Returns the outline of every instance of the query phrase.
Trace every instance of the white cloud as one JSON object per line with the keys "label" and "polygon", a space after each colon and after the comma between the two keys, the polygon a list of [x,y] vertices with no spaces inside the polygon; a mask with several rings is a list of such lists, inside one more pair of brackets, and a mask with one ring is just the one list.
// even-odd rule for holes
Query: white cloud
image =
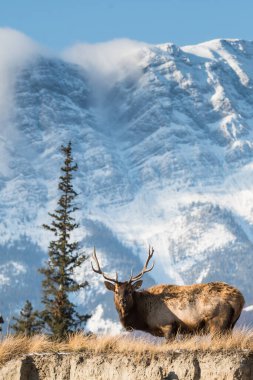
{"label": "white cloud", "polygon": [[6,120],[9,111],[9,107],[11,103],[11,99],[12,91],[15,81],[16,75],[26,62],[34,56],[39,51],[39,47],[28,37],[21,33],[15,30],[7,28],[0,28],[0,101],[1,121]]}
{"label": "white cloud", "polygon": [[119,334],[122,330],[122,328],[120,324],[113,321],[109,319],[105,319],[103,316],[104,312],[103,308],[101,304],[99,304],[96,309],[92,316],[88,321],[86,326],[86,330],[92,332],[96,334],[106,334],[115,335]]}
{"label": "white cloud", "polygon": [[145,43],[126,39],[119,39],[102,43],[92,44],[83,44],[79,43],[68,49],[63,53],[63,59],[82,66],[89,74],[89,76],[93,84],[97,84],[111,85],[120,80],[127,74],[137,75],[140,69],[138,63],[144,47],[149,46]]}
{"label": "white cloud", "polygon": [[[16,30],[8,28],[0,28],[0,156],[2,158],[0,162],[0,175],[7,176],[12,176],[12,171],[10,166],[11,154],[11,148],[9,149],[9,141],[18,146],[20,142],[20,135],[11,119],[15,105],[15,87],[17,76],[26,65],[38,56],[53,56],[48,51],[40,46],[30,38],[24,34]],[[77,64],[85,69],[95,96],[104,100],[104,92],[113,84],[128,75],[128,77],[136,78],[140,73],[139,63],[144,49],[147,44],[141,42],[124,39],[95,44],[77,44],[65,50],[60,56],[69,62]]]}
{"label": "white cloud", "polygon": [[15,30],[7,28],[0,28],[0,154],[1,158],[0,167],[0,173],[3,175],[8,175],[9,171],[8,164],[9,157],[7,147],[10,136],[13,140],[17,136],[17,132],[14,128],[13,124],[9,122],[9,117],[13,108],[15,79],[17,75],[28,60],[33,58],[38,53],[40,49],[30,38]]}
{"label": "white cloud", "polygon": [[[100,87],[111,85],[120,80],[126,75],[138,75],[140,68],[138,64],[143,53],[143,48],[148,46],[146,43],[127,39],[119,39],[102,43],[92,44],[79,43],[65,50],[61,55],[65,60],[79,65],[87,71],[92,84]],[[49,54],[31,39],[21,32],[8,28],[0,28],[0,121],[3,126],[8,118],[15,83],[16,75],[29,60],[33,59],[37,54],[45,55]]]}

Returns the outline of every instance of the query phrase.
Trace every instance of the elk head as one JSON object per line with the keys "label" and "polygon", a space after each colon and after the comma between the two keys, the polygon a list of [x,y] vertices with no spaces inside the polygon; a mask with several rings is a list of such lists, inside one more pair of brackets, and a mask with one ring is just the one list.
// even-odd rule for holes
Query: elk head
{"label": "elk head", "polygon": [[141,287],[142,283],[141,277],[146,273],[151,271],[154,266],[154,262],[151,267],[152,268],[147,268],[150,260],[153,256],[154,250],[153,248],[149,247],[148,257],[144,266],[141,272],[133,277],[132,273],[128,281],[122,282],[118,281],[118,274],[116,273],[115,279],[107,275],[101,270],[99,262],[97,257],[95,247],[94,250],[93,257],[96,263],[97,269],[92,266],[93,271],[97,273],[102,275],[106,281],[104,283],[107,289],[114,292],[114,299],[115,305],[118,311],[123,315],[127,315],[132,308],[134,304],[134,292]]}

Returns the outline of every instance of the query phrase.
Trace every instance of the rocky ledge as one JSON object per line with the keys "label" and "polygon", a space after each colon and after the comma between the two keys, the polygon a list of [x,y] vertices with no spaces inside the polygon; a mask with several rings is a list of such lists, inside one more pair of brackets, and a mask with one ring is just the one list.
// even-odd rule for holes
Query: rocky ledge
{"label": "rocky ledge", "polygon": [[27,355],[15,360],[10,361],[0,369],[0,380],[102,380],[141,380],[145,379],[160,380],[197,380],[201,379],[210,380],[246,380],[253,379],[253,352],[245,351],[196,352],[182,351],[175,351],[163,354],[151,354],[148,352],[140,354],[99,353],[96,354],[89,352],[75,354],[71,353],[43,354],[39,354]]}

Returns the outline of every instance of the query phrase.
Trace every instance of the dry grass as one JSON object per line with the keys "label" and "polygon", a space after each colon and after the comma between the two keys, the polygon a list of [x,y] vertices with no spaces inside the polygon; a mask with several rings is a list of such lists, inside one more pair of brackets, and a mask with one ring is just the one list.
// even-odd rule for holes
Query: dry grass
{"label": "dry grass", "polygon": [[219,336],[212,338],[209,336],[201,336],[197,335],[182,337],[180,336],[168,343],[164,341],[160,343],[150,343],[141,338],[133,338],[121,336],[86,336],[81,333],[70,335],[66,341],[62,342],[56,342],[51,340],[45,335],[39,335],[29,338],[22,336],[8,336],[3,338],[0,343],[0,366],[8,361],[23,355],[35,353],[76,352],[111,353],[133,353],[136,355],[148,354],[152,355],[165,353],[171,351],[183,350],[194,351],[215,351],[248,350],[253,352],[253,330],[247,329],[241,330],[236,330],[230,335]]}

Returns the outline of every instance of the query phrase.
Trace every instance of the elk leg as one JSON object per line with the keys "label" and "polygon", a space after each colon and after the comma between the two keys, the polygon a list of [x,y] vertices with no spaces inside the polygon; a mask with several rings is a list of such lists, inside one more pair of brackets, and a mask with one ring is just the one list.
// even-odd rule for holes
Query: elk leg
{"label": "elk leg", "polygon": [[220,325],[220,320],[217,318],[216,318],[212,320],[208,325],[209,332],[212,337],[216,336],[214,335],[219,335],[225,332],[225,331]]}
{"label": "elk leg", "polygon": [[174,323],[164,326],[161,327],[161,331],[162,331],[164,337],[167,341],[168,342],[176,336],[178,329],[178,327],[176,323],[174,321]]}
{"label": "elk leg", "polygon": [[224,308],[223,309],[218,315],[211,319],[207,322],[207,328],[212,336],[216,334],[223,334],[227,332],[229,332],[233,329],[232,323],[234,312],[233,308],[231,306]]}

